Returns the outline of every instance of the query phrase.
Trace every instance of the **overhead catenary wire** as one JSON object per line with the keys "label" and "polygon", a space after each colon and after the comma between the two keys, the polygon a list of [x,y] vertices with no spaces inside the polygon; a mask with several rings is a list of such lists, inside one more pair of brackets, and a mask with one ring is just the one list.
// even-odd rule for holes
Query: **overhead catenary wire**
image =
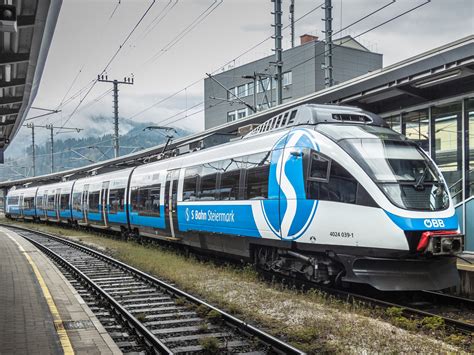
{"label": "overhead catenary wire", "polygon": [[[430,0],[426,0],[426,1],[397,15],[362,32],[354,36],[352,36],[346,40],[337,45],[341,46],[346,43],[353,39],[355,39],[364,35],[372,31],[405,15],[409,13],[414,11],[419,8],[426,5],[432,1]],[[309,61],[314,59],[326,53],[324,50],[323,52],[313,57],[307,59],[287,69],[287,70],[291,70],[299,66],[304,64]]]}
{"label": "overhead catenary wire", "polygon": [[142,38],[144,38],[148,36],[166,17],[173,9],[178,4],[179,0],[169,0],[169,1],[156,17],[152,20],[148,26],[144,31]]}
{"label": "overhead catenary wire", "polygon": [[154,61],[161,57],[164,53],[168,51],[181,41],[185,36],[201,23],[219,7],[223,2],[223,0],[214,0],[212,4],[203,11],[186,27],[156,53],[147,61]]}
{"label": "overhead catenary wire", "polygon": [[[103,69],[99,74],[100,75],[104,74],[115,59],[118,55],[124,46],[129,40],[135,31],[142,22],[147,15],[155,4],[157,0],[153,0],[142,15],[126,37],[122,42],[119,47],[116,51],[112,56]],[[98,82],[98,78],[95,78],[92,83],[92,84],[84,96],[80,100],[72,112],[61,126],[57,133],[59,133],[70,120],[74,115],[87,97]]]}
{"label": "overhead catenary wire", "polygon": [[[171,94],[136,113],[128,118],[131,119],[136,117],[144,113],[176,96],[182,92],[199,83],[206,78],[203,77],[196,80],[189,84],[185,87]],[[250,52],[272,38],[272,35],[269,36],[249,48],[237,56],[226,62],[218,67],[218,68],[211,72],[211,74],[215,74],[217,72],[222,68],[237,60],[246,54]],[[295,19],[295,23],[303,19],[322,7],[325,3],[321,3],[315,7],[311,9],[301,16],[299,18]],[[290,24],[282,28],[286,29],[290,27]]]}

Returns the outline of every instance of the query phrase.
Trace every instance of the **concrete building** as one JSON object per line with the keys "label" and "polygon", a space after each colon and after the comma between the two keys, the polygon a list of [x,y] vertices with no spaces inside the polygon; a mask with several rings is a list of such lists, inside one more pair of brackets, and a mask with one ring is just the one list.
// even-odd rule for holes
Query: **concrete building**
{"label": "concrete building", "polygon": [[[206,79],[204,83],[205,105],[205,128],[208,129],[229,122],[243,118],[254,113],[252,107],[258,111],[262,111],[275,106],[276,95],[275,91],[276,85],[274,78],[274,66],[270,63],[275,60],[273,55],[258,60],[220,73]],[[283,52],[283,103],[287,102],[320,90],[325,87],[323,63],[324,63],[324,42],[319,41],[317,36],[304,35],[300,37],[301,44]],[[333,60],[334,83],[337,84],[378,69],[382,67],[382,54],[372,52],[350,36],[347,36],[334,41]]]}

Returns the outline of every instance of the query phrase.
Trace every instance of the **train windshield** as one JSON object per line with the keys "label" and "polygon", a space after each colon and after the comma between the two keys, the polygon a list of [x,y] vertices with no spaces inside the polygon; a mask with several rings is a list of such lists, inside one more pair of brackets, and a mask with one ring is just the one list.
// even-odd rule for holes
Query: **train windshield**
{"label": "train windshield", "polygon": [[414,143],[409,141],[403,136],[387,128],[363,125],[319,125],[318,130],[335,140],[369,175],[378,185],[387,197],[398,207],[411,210],[430,210],[434,211],[446,209],[449,205],[449,199],[444,179],[423,151]]}

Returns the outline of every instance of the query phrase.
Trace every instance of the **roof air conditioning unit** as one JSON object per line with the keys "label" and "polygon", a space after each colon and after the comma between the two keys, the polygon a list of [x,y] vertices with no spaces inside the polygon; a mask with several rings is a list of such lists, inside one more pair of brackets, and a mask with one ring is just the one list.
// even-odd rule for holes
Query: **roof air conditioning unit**
{"label": "roof air conditioning unit", "polygon": [[0,5],[0,32],[17,32],[17,18],[16,7],[13,5]]}

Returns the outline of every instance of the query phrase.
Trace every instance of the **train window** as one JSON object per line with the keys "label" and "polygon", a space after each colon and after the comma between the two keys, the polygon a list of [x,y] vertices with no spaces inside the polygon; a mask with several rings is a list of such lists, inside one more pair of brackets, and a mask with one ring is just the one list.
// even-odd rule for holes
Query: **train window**
{"label": "train window", "polygon": [[34,209],[34,197],[25,197],[23,201],[23,208],[26,209]]}
{"label": "train window", "polygon": [[184,179],[183,188],[183,201],[191,201],[196,200],[197,197],[199,177],[201,169],[202,168],[198,166],[186,168]]}
{"label": "train window", "polygon": [[330,165],[330,173],[327,181],[323,181],[308,179],[307,190],[307,195],[309,199],[330,201],[355,204],[357,195],[358,183],[352,175],[338,163],[333,160]]}
{"label": "train window", "polygon": [[246,175],[244,191],[245,191],[245,199],[251,200],[252,199],[264,199],[268,198],[268,182],[269,178],[270,156],[270,152],[264,152],[248,156],[246,166]]}
{"label": "train window", "polygon": [[219,163],[221,172],[219,194],[221,200],[239,200],[239,192],[241,169],[241,163],[233,159],[225,160]]}
{"label": "train window", "polygon": [[55,196],[54,194],[52,195],[48,195],[47,198],[47,209],[50,210],[55,210]]}
{"label": "train window", "polygon": [[61,194],[60,197],[60,210],[65,210],[69,209],[69,202],[70,194],[68,193],[66,194]]}
{"label": "train window", "polygon": [[37,209],[43,209],[43,196],[37,196],[36,201],[36,205]]}
{"label": "train window", "polygon": [[89,212],[96,213],[100,212],[99,211],[100,191],[90,191],[89,194],[88,207],[89,205]]}
{"label": "train window", "polygon": [[310,169],[308,179],[318,181],[323,181],[328,182],[331,164],[330,160],[326,159],[319,154],[314,151],[311,155]]}
{"label": "train window", "polygon": [[125,187],[120,189],[111,189],[109,193],[109,202],[110,206],[109,213],[112,213],[123,212],[124,210]]}
{"label": "train window", "polygon": [[198,196],[199,200],[217,200],[219,197],[218,192],[216,188],[217,187],[218,165],[217,163],[207,163],[202,167],[200,177],[200,184]]}
{"label": "train window", "polygon": [[72,206],[73,210],[80,211],[81,211],[81,192],[75,192],[73,193],[72,202]]}
{"label": "train window", "polygon": [[157,184],[158,185],[144,186],[136,189],[132,191],[132,205],[133,211],[137,211],[139,215],[159,217],[160,215],[160,199],[161,185]]}
{"label": "train window", "polygon": [[8,200],[8,204],[11,205],[18,205],[19,201],[19,197],[17,196],[13,196],[15,197],[9,197]]}

